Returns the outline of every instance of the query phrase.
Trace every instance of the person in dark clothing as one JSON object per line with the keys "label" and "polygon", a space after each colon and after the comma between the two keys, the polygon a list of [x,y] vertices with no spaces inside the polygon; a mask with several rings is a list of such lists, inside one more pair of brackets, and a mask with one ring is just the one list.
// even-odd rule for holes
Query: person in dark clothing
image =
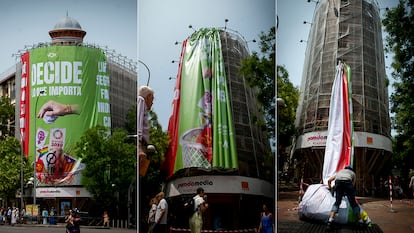
{"label": "person in dark clothing", "polygon": [[348,165],[344,169],[340,171],[335,175],[328,179],[328,189],[333,190],[331,185],[334,180],[335,182],[335,188],[334,190],[336,194],[336,200],[332,207],[328,221],[327,229],[331,229],[334,218],[336,213],[338,213],[339,209],[343,196],[347,196],[349,202],[352,208],[354,213],[357,217],[357,219],[361,222],[359,205],[356,203],[355,194],[356,192],[354,187],[356,180],[356,176],[352,168],[352,166]]}

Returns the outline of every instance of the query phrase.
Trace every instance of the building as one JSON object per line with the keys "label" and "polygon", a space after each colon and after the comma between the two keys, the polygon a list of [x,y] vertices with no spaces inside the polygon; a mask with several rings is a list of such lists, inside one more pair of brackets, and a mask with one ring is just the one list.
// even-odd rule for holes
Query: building
{"label": "building", "polygon": [[388,94],[388,82],[386,78],[380,14],[378,5],[375,0],[321,0],[316,6],[307,44],[301,87],[299,104],[295,123],[299,131],[294,151],[291,159],[295,162],[297,178],[321,178],[325,149],[328,125],[328,118],[332,86],[335,76],[335,67],[339,59],[350,66],[352,79],[352,96],[355,151],[354,164],[358,178],[357,185],[357,190],[361,194],[378,184],[381,171],[392,152]]}
{"label": "building", "polygon": [[[257,220],[263,203],[267,203],[271,210],[274,205],[274,164],[265,164],[265,156],[272,156],[269,142],[258,123],[264,117],[260,113],[256,98],[256,90],[248,86],[244,77],[239,74],[238,70],[242,61],[250,55],[246,40],[238,33],[228,29],[227,30],[209,28],[196,31],[192,42],[183,41],[183,47],[191,55],[181,54],[179,73],[177,77],[179,89],[180,97],[176,97],[173,101],[173,107],[180,105],[180,112],[186,112],[185,117],[179,119],[180,129],[176,131],[179,137],[183,149],[176,152],[175,168],[179,167],[167,181],[165,192],[169,202],[169,209],[175,213],[173,228],[188,227],[188,219],[183,216],[181,204],[190,197],[194,196],[198,187],[202,187],[208,195],[209,208],[205,215],[204,228],[214,230],[224,229],[228,230],[239,229],[251,229],[257,226]],[[210,164],[206,167],[205,163],[185,165],[187,153],[197,160],[200,153],[194,151],[199,150],[201,144],[193,141],[186,146],[184,142],[186,134],[199,126],[198,117],[201,116],[204,127],[212,121],[210,128],[215,128],[214,124],[220,125],[214,115],[219,115],[218,110],[214,113],[205,106],[207,102],[214,102],[214,93],[224,102],[224,94],[204,89],[201,93],[185,92],[189,89],[193,90],[200,87],[192,84],[205,79],[219,80],[222,86],[221,72],[223,72],[221,64],[224,64],[224,70],[226,78],[226,88],[219,86],[220,90],[227,90],[232,119],[226,119],[234,125],[234,137],[237,159],[231,166],[214,164],[214,153]],[[211,68],[207,65],[202,68],[202,73],[193,73],[192,67],[203,66],[205,57],[209,57],[212,61]],[[183,105],[187,106],[192,104],[197,105],[195,117],[190,116],[192,111],[188,108],[182,109]],[[181,128],[182,124],[186,124],[196,118],[194,125]],[[221,131],[231,131],[230,123]],[[196,44],[206,44],[207,50],[202,45],[197,48]],[[171,117],[169,127],[174,124],[173,117]],[[202,104],[203,112],[199,112],[199,108]],[[175,106],[174,101],[182,101]],[[211,51],[220,51],[218,55]],[[213,120],[204,120],[206,116]],[[184,163],[179,165],[181,157]],[[174,138],[169,146],[174,145]],[[219,41],[221,47],[216,47]],[[216,135],[221,134],[218,129]],[[223,63],[219,57],[222,55]],[[202,38],[199,42],[196,38]],[[209,70],[215,71],[209,74]],[[221,147],[220,143],[217,147]]]}
{"label": "building", "polygon": [[[86,34],[76,19],[66,16],[55,24],[54,28],[49,33],[52,39],[50,43],[39,43],[32,46],[25,46],[25,49],[19,51],[16,58],[20,60],[20,57],[29,51],[33,51],[48,47],[57,46],[68,46],[93,51],[98,54],[104,54],[106,62],[107,75],[110,79],[109,99],[110,101],[106,106],[110,106],[110,118],[109,125],[113,128],[120,128],[125,126],[127,113],[136,103],[137,83],[137,63],[107,48],[92,44],[87,44],[83,43],[83,39]],[[76,207],[83,210],[88,209],[90,195],[85,188],[77,184],[73,185],[51,185],[53,186],[44,185],[36,187],[36,200],[38,204],[49,209],[53,206],[57,209],[59,215],[63,215],[67,212],[67,208],[71,208]],[[21,62],[17,63],[4,72],[0,76],[0,95],[10,97],[12,102],[16,107],[16,120],[9,124],[16,128],[15,133],[16,138],[21,138],[21,121],[18,120],[21,113],[21,104],[22,86],[22,73],[23,66]],[[32,204],[32,190],[26,189],[24,194],[25,198],[25,204]],[[95,78],[92,83],[96,83]]]}

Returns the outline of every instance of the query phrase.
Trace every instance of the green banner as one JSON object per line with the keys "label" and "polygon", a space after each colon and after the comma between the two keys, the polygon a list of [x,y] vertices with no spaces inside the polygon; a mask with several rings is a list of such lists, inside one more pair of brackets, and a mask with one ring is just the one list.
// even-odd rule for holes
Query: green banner
{"label": "green banner", "polygon": [[179,124],[178,135],[179,144],[174,168],[174,172],[187,167],[200,167],[209,168],[213,167],[232,168],[237,168],[238,164],[233,132],[233,125],[224,64],[221,47],[220,34],[220,30],[216,29],[202,29],[192,35],[187,42],[184,57],[182,62],[180,96]]}
{"label": "green banner", "polygon": [[33,158],[36,153],[36,168],[39,185],[80,185],[80,172],[84,166],[73,154],[75,144],[86,130],[97,125],[101,125],[111,128],[109,94],[109,79],[105,54],[100,49],[78,46],[49,46],[34,49],[30,51],[30,79],[28,83],[30,88],[30,134],[29,157]]}

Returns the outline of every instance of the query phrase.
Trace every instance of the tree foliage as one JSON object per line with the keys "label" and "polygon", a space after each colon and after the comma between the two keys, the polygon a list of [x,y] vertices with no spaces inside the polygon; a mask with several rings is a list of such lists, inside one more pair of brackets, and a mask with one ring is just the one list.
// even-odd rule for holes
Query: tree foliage
{"label": "tree foliage", "polygon": [[[103,126],[97,126],[86,131],[81,137],[76,145],[75,154],[81,158],[86,167],[82,174],[82,180],[81,182],[92,195],[96,202],[105,208],[115,204],[126,205],[126,197],[130,183],[135,179],[136,173],[136,145],[127,142],[128,138],[127,130],[115,129],[110,135]],[[120,202],[116,204],[115,192],[119,192]]]}
{"label": "tree foliage", "polygon": [[275,139],[275,104],[276,100],[275,75],[275,29],[273,26],[267,34],[262,32],[259,36],[260,38],[260,45],[261,55],[254,51],[251,56],[243,61],[239,71],[241,75],[245,76],[248,85],[257,89],[257,100],[262,107],[262,112],[264,113],[265,121],[264,125],[270,139]]}
{"label": "tree foliage", "polygon": [[21,147],[20,142],[16,138],[12,137],[6,137],[0,141],[0,197],[4,198],[7,200],[14,198],[17,190],[21,188],[21,166],[23,166],[24,181],[27,181],[32,174],[33,170],[28,162],[24,157],[22,160]]}
{"label": "tree foliage", "polygon": [[14,121],[15,110],[14,106],[10,103],[10,98],[3,96],[4,97],[0,97],[0,139],[4,139],[6,137],[10,135],[13,135],[14,129],[15,131],[14,127],[10,127],[10,122]]}
{"label": "tree foliage", "polygon": [[402,163],[407,163],[406,165],[410,167],[414,167],[414,160],[411,155],[414,153],[414,138],[411,136],[414,135],[414,118],[412,117],[414,113],[414,107],[413,103],[414,97],[414,31],[413,23],[414,17],[414,0],[400,0],[398,6],[395,8],[387,10],[386,16],[382,22],[388,35],[386,39],[386,51],[390,52],[394,54],[393,61],[391,65],[393,69],[392,75],[395,80],[393,85],[394,91],[391,97],[391,112],[396,114],[392,118],[392,126],[396,133],[394,144],[394,161],[398,161]]}
{"label": "tree foliage", "polygon": [[278,107],[277,116],[278,120],[279,146],[283,149],[291,145],[291,139],[295,132],[295,128],[294,124],[296,111],[298,105],[299,93],[298,88],[293,85],[290,81],[288,71],[282,66],[277,66],[277,87],[278,91],[277,94],[278,98],[283,99],[284,104]]}
{"label": "tree foliage", "polygon": [[24,183],[31,176],[33,171],[26,158],[23,158],[21,152],[21,146],[19,141],[15,138],[11,136],[15,130],[14,125],[9,124],[14,121],[15,108],[11,103],[9,98],[4,96],[0,98],[0,168],[0,197],[9,200],[15,197],[16,191],[21,188],[21,167],[23,167]]}
{"label": "tree foliage", "polygon": [[[293,86],[289,79],[288,73],[284,67],[280,66],[277,67],[277,96],[276,94],[275,71],[275,27],[272,27],[267,34],[262,32],[260,35],[260,49],[262,56],[255,52],[241,64],[240,73],[245,76],[249,85],[253,87],[256,87],[259,92],[257,98],[263,107],[263,111],[265,114],[266,127],[268,135],[272,142],[274,143],[275,134],[277,130],[280,137],[279,145],[283,145],[284,148],[290,145],[290,140],[294,133],[294,126],[295,114],[298,102],[299,92],[297,88]],[[277,98],[281,98],[284,100],[285,104],[276,110],[277,102]],[[275,121],[276,113],[277,111],[278,122]],[[278,125],[278,130],[275,129]]]}
{"label": "tree foliage", "polygon": [[[165,158],[164,156],[168,148],[169,142],[169,138],[167,133],[162,131],[162,127],[159,123],[157,114],[151,110],[148,114],[149,121],[150,127],[150,144],[154,145],[156,149],[156,153],[147,155],[151,161],[146,176],[141,178],[141,182],[142,186],[147,188],[142,190],[143,194],[142,196],[151,196],[161,190],[159,185],[163,182],[165,178],[164,174],[161,174],[160,171],[161,163]],[[126,128],[130,134],[136,134],[137,131],[136,126],[137,119],[136,118],[136,104],[128,111],[127,118]]]}

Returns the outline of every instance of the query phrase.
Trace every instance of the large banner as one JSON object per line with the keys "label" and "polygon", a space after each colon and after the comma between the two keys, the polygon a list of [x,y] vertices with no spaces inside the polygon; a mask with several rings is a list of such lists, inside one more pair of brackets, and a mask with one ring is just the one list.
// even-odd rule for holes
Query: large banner
{"label": "large banner", "polygon": [[20,122],[26,124],[21,125],[21,129],[24,148],[28,151],[27,155],[36,161],[36,170],[38,185],[80,185],[80,173],[85,167],[73,153],[75,144],[86,130],[97,125],[101,125],[110,128],[111,124],[109,96],[109,79],[105,54],[100,49],[77,46],[49,46],[33,49],[22,55],[22,64],[27,78],[22,78],[21,107]]}
{"label": "large banner", "polygon": [[[175,172],[183,168],[196,167],[211,168],[211,167],[234,168],[238,168],[238,163],[235,144],[233,120],[231,112],[229,95],[223,59],[219,29],[201,29],[183,43],[183,51],[180,63],[180,68],[176,86],[177,96],[175,101],[173,114],[170,119],[169,125],[172,146],[176,146],[176,150],[170,150],[166,158],[167,162],[170,158],[175,158],[175,163],[168,164],[172,169],[167,169],[169,172],[168,176],[172,176],[171,171]],[[172,124],[178,124],[178,126],[170,127]],[[179,109],[177,113],[177,106]]]}
{"label": "large banner", "polygon": [[353,155],[353,140],[352,110],[352,93],[350,83],[350,67],[344,63],[340,63],[336,68],[336,73],[332,89],[328,125],[328,133],[326,141],[326,145],[322,175],[323,183],[327,184],[328,179],[346,166],[351,164]]}

